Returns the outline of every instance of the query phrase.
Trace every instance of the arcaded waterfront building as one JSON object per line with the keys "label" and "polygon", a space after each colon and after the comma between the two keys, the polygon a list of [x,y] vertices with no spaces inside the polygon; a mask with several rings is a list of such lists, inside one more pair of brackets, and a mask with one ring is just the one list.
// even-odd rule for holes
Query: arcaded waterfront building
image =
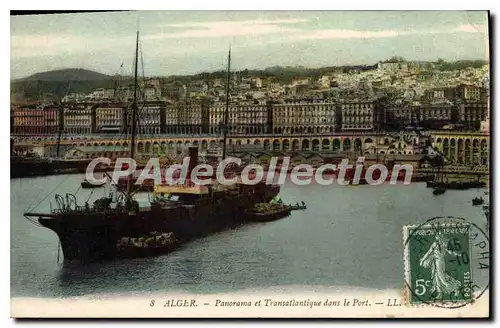
{"label": "arcaded waterfront building", "polygon": [[465,129],[473,131],[479,131],[481,127],[481,123],[487,120],[488,112],[488,105],[487,101],[465,100],[461,100],[456,104],[459,123],[464,125]]}
{"label": "arcaded waterfront building", "polygon": [[384,120],[380,106],[376,100],[368,100],[361,99],[357,100],[347,100],[341,101],[339,105],[342,115],[342,131],[373,131],[381,127]]}
{"label": "arcaded waterfront building", "polygon": [[[268,113],[270,109],[268,105],[256,104],[239,105],[237,104],[230,104],[228,110],[228,134],[233,135],[256,135],[268,133]],[[217,135],[223,133],[224,116],[226,104],[222,103],[213,104],[209,109],[209,133]]]}
{"label": "arcaded waterfront building", "polygon": [[402,104],[390,106],[385,109],[385,113],[386,119],[385,128],[389,131],[398,131],[405,128],[407,126],[418,122],[417,112],[417,108],[411,104],[407,103],[402,103]]}
{"label": "arcaded waterfront building", "polygon": [[171,105],[167,105],[165,109],[165,124],[164,133],[168,134],[183,135],[198,134],[202,133],[202,105],[199,103],[178,103]]}
{"label": "arcaded waterfront building", "polygon": [[12,133],[16,135],[38,135],[53,134],[57,133],[59,125],[59,113],[60,109],[58,107],[50,106],[43,108],[33,105],[17,108],[11,111],[12,119]]}
{"label": "arcaded waterfront building", "polygon": [[124,115],[125,109],[122,104],[114,104],[110,103],[108,104],[101,104],[95,109],[96,121],[96,132],[104,134],[115,134],[122,133],[124,129]]}
{"label": "arcaded waterfront building", "polygon": [[58,133],[59,128],[60,124],[61,123],[59,119],[61,110],[63,110],[58,106],[53,105],[55,106],[49,106],[43,109],[44,122],[44,126],[43,133],[46,134],[51,134]]}
{"label": "arcaded waterfront building", "polygon": [[273,133],[278,134],[331,134],[335,132],[336,116],[336,106],[334,102],[311,101],[287,101],[284,103],[278,104],[274,104],[272,110]]}
{"label": "arcaded waterfront building", "polygon": [[163,103],[148,103],[141,105],[139,105],[138,112],[137,129],[137,133],[140,134],[152,135],[161,133],[162,111],[165,111],[165,107]]}
{"label": "arcaded waterfront building", "polygon": [[92,118],[92,105],[84,105],[82,104],[64,108],[63,127],[63,132],[66,134],[91,134],[93,130],[93,125],[96,125]]}
{"label": "arcaded waterfront building", "polygon": [[419,122],[423,123],[427,122],[430,126],[437,124],[437,127],[444,124],[451,123],[456,121],[456,108],[452,102],[444,98],[439,99],[441,100],[435,100],[431,102],[430,101],[424,102],[415,108]]}
{"label": "arcaded waterfront building", "polygon": [[490,136],[488,133],[463,131],[464,132],[454,131],[435,131],[432,135],[432,145],[437,149],[442,152],[449,161],[454,164],[461,164],[479,166],[489,166],[489,160]]}

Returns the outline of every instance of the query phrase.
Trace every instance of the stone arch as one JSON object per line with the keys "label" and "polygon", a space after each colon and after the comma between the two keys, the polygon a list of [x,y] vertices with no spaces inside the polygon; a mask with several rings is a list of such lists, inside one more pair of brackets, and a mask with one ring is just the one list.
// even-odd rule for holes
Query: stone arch
{"label": "stone arch", "polygon": [[203,139],[201,143],[201,149],[206,150],[207,148],[207,140]]}
{"label": "stone arch", "polygon": [[485,139],[482,139],[480,143],[481,147],[480,146],[481,150],[482,151],[486,151],[487,147],[487,143]]}
{"label": "stone arch", "polygon": [[466,140],[465,138],[464,155],[464,162],[467,164],[471,163],[471,141],[468,137]]}
{"label": "stone arch", "polygon": [[259,146],[260,146],[261,142],[259,139],[255,139],[253,144]]}
{"label": "stone arch", "polygon": [[354,141],[354,149],[359,151],[360,150],[362,149],[362,140],[360,138],[356,138]]}
{"label": "stone arch", "polygon": [[457,163],[462,164],[464,163],[464,142],[462,138],[458,139],[458,150]]}
{"label": "stone arch", "polygon": [[319,151],[320,149],[320,141],[317,139],[313,139],[312,142],[312,150],[315,151]]}
{"label": "stone arch", "polygon": [[351,148],[351,140],[349,138],[345,138],[343,141],[343,149],[346,150],[350,150]]}
{"label": "stone arch", "polygon": [[292,150],[299,150],[300,146],[299,140],[297,139],[293,139],[292,144]]}
{"label": "stone arch", "polygon": [[487,141],[484,139],[482,139],[480,143],[480,162],[481,160],[480,164],[483,165],[487,165],[488,163],[488,148]]}
{"label": "stone arch", "polygon": [[290,141],[288,139],[284,139],[282,143],[282,148],[284,151],[288,151],[290,148]]}
{"label": "stone arch", "polygon": [[322,142],[322,150],[330,150],[330,140],[328,139],[323,139]]}
{"label": "stone arch", "polygon": [[166,154],[167,152],[167,145],[165,141],[162,141],[161,143],[160,150],[162,154]]}
{"label": "stone arch", "polygon": [[341,144],[340,139],[336,138],[333,140],[332,147],[333,145],[333,150],[337,150],[341,148]]}
{"label": "stone arch", "polygon": [[265,139],[264,142],[264,148],[265,150],[269,150],[270,148],[270,141],[267,139]]}
{"label": "stone arch", "polygon": [[215,148],[216,144],[217,143],[213,140],[212,139],[209,143],[209,147],[212,149]]}
{"label": "stone arch", "polygon": [[280,143],[278,139],[274,139],[272,143],[272,149],[275,150],[280,150]]}
{"label": "stone arch", "polygon": [[450,159],[452,162],[456,162],[455,152],[456,150],[456,140],[455,138],[451,138],[450,141],[450,156],[449,154]]}
{"label": "stone arch", "polygon": [[139,153],[143,153],[144,151],[144,146],[142,142],[139,142],[137,145],[137,152]]}
{"label": "stone arch", "polygon": [[151,144],[148,140],[145,144],[145,153],[149,154],[151,151]]}
{"label": "stone arch", "polygon": [[158,155],[160,152],[160,147],[159,143],[155,141],[153,144],[152,148],[153,152],[154,155]]}
{"label": "stone arch", "polygon": [[309,139],[303,139],[302,141],[302,145],[301,149],[304,150],[309,150],[310,148],[310,144]]}
{"label": "stone arch", "polygon": [[443,141],[443,153],[446,158],[449,158],[449,142],[448,138],[445,138]]}

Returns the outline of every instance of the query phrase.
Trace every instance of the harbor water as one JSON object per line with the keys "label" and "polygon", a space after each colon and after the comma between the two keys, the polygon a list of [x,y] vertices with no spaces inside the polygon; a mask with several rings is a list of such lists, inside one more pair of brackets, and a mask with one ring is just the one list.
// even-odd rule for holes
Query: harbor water
{"label": "harbor water", "polygon": [[[53,190],[62,195],[75,192],[80,204],[106,195],[110,189],[78,190],[83,175],[61,175],[35,178],[11,179],[11,297],[49,297],[54,298],[128,292],[165,292],[182,291],[199,294],[294,286],[330,286],[384,289],[402,288],[404,284],[403,243],[402,229],[404,225],[420,224],[435,216],[459,216],[473,222],[486,232],[486,222],[481,206],[472,206],[471,201],[474,197],[484,196],[484,189],[452,190],[435,197],[423,182],[406,185],[355,186],[319,185],[296,186],[290,183],[283,185],[280,195],[285,203],[306,202],[308,210],[292,212],[291,216],[275,222],[249,224],[194,241],[167,255],[149,258],[117,260],[88,265],[64,264],[57,236],[52,230],[35,225],[23,217],[23,213],[38,203],[36,211],[48,211],[55,204]],[[141,195],[141,202],[147,202],[147,195]]]}

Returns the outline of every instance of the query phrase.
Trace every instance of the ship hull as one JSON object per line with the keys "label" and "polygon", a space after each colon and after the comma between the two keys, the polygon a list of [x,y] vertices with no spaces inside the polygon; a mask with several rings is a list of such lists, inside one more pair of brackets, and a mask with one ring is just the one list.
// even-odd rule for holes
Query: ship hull
{"label": "ship hull", "polygon": [[91,160],[54,160],[31,158],[11,157],[10,172],[10,177],[13,178],[44,176],[57,174],[76,173],[84,173]]}
{"label": "ship hull", "polygon": [[[227,229],[234,228],[249,221],[247,217],[243,214],[256,203],[269,201],[278,194],[280,189],[269,189],[264,192],[255,194],[251,196],[237,196],[225,198],[218,198],[215,202],[193,206],[181,206],[166,208],[152,206],[150,209],[133,214],[112,212],[105,214],[88,212],[64,214],[48,218],[38,218],[40,224],[52,230],[58,235],[64,256],[67,261],[76,260],[84,262],[88,262],[118,258],[139,257],[145,257],[166,254],[186,243],[194,239],[209,235]],[[152,246],[128,247],[121,247],[120,240],[132,238],[137,239],[145,239],[153,233],[162,234],[174,233],[175,241],[161,246]]]}

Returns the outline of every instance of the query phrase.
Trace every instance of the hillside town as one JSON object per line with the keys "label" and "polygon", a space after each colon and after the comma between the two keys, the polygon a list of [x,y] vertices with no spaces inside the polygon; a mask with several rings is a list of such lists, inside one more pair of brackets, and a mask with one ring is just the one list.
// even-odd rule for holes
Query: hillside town
{"label": "hillside town", "polygon": [[[401,58],[395,57],[378,64],[371,69],[337,69],[318,77],[293,78],[291,84],[284,84],[271,77],[261,76],[248,76],[243,71],[231,73],[229,81],[228,144],[265,150],[298,151],[343,151],[357,148],[366,153],[420,154],[426,151],[427,143],[420,141],[424,135],[453,162],[483,165],[488,164],[489,104],[489,65],[446,70],[439,69],[440,62],[432,63],[408,62]],[[161,138],[162,141],[139,142],[139,152],[153,153],[180,143],[174,138],[189,138],[206,149],[221,143],[208,141],[207,137],[219,140],[223,133],[226,98],[226,79],[194,80],[185,84],[179,81],[162,85],[160,78],[147,78],[139,82],[139,115],[137,131],[141,138]],[[81,139],[122,139],[131,131],[129,107],[134,88],[130,85],[111,89],[98,89],[89,94],[68,94],[59,102],[30,102],[11,104],[11,135],[19,140],[29,139],[38,140],[54,139],[58,135],[62,140]],[[364,141],[369,136],[394,136],[394,133],[407,135],[404,139],[397,137],[381,144],[369,138],[358,145],[353,144],[362,136]],[[99,155],[97,150],[86,149],[85,158]],[[435,136],[441,134],[459,133],[460,137],[450,138]],[[97,148],[109,143],[92,143]],[[395,149],[390,149],[397,141],[400,145]],[[481,140],[472,138],[471,135],[480,135]]]}

